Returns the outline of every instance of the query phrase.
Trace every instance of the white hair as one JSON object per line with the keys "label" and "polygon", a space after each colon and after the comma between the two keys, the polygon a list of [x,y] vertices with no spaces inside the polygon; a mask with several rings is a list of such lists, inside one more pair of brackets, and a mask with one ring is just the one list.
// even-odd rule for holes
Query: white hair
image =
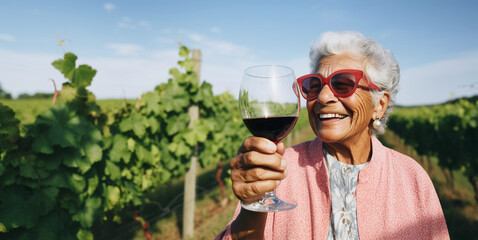
{"label": "white hair", "polygon": [[388,117],[395,104],[396,94],[398,91],[398,85],[400,77],[400,72],[398,64],[390,50],[383,49],[380,44],[371,39],[366,37],[360,33],[356,32],[326,32],[319,37],[319,39],[312,44],[310,52],[310,66],[313,73],[316,73],[320,66],[319,65],[322,58],[333,55],[347,54],[364,60],[365,71],[370,80],[382,89],[382,91],[372,89],[370,92],[372,97],[374,107],[386,90],[390,93],[390,99],[389,106],[380,120],[382,123],[380,129],[373,130],[374,134],[378,133],[380,134],[384,133]]}

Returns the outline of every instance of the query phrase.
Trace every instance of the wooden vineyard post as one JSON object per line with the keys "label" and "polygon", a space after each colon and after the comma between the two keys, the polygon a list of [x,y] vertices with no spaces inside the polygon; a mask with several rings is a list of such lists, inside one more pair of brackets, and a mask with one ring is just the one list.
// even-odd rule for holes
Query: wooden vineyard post
{"label": "wooden vineyard post", "polygon": [[[188,171],[185,176],[184,190],[183,211],[183,232],[183,239],[192,239],[194,235],[194,219],[195,205],[196,185],[197,167],[198,157],[197,148],[195,148],[193,152],[194,152],[191,158],[190,167]],[[201,54],[200,50],[192,50],[192,58],[195,63],[194,67],[194,71],[197,75],[200,81]],[[190,107],[188,113],[189,113],[190,119],[189,128],[192,128],[192,124],[195,120],[199,119],[199,110],[198,106],[194,105]]]}

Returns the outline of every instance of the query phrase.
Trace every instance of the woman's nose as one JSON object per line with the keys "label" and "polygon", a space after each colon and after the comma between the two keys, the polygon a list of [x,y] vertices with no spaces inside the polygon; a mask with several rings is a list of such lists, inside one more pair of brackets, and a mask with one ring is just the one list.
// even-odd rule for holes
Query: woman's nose
{"label": "woman's nose", "polygon": [[337,99],[334,94],[330,88],[328,84],[325,84],[322,89],[319,93],[317,100],[320,104],[324,105],[328,103],[336,101]]}

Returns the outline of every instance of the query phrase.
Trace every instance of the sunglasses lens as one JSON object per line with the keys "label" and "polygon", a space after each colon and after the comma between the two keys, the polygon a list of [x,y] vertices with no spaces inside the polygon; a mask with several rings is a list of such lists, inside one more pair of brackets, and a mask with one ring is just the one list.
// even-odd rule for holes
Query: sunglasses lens
{"label": "sunglasses lens", "polygon": [[305,98],[308,99],[313,99],[317,97],[320,92],[322,88],[322,82],[319,78],[315,77],[308,77],[310,78],[306,78],[302,83],[302,92]]}
{"label": "sunglasses lens", "polygon": [[340,73],[334,76],[333,76],[331,80],[330,79],[330,84],[335,93],[339,95],[346,95],[351,93],[354,89],[356,82],[356,80],[353,74],[349,73]]}

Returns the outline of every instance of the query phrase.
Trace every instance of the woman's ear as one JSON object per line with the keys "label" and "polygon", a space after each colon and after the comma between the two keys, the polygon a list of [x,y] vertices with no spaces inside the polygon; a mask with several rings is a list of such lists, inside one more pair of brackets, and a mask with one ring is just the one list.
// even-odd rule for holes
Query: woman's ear
{"label": "woman's ear", "polygon": [[390,94],[388,91],[384,91],[384,93],[377,103],[374,108],[374,117],[378,116],[381,119],[385,112],[388,107],[390,99]]}

